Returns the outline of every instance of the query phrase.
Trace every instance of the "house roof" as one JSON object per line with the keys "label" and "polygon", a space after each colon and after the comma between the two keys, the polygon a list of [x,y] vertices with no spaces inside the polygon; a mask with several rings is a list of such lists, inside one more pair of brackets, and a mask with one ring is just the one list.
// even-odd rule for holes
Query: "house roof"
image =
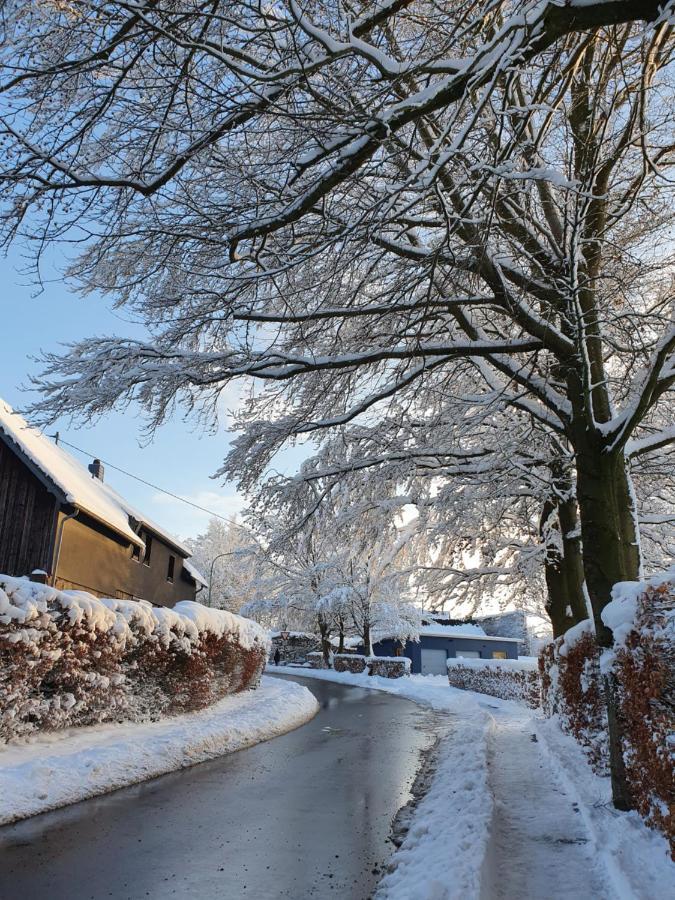
{"label": "house roof", "polygon": [[142,524],[146,529],[176,549],[184,557],[189,557],[190,551],[173,536],[129,503],[108,485],[91,475],[87,468],[37,429],[32,427],[4,401],[0,399],[0,435],[45,485],[53,493],[63,502],[73,505],[134,544],[143,547],[143,542],[132,526],[131,519]]}
{"label": "house roof", "polygon": [[503,642],[522,643],[522,641],[516,638],[497,636],[487,636],[479,627],[477,632],[463,630],[467,626],[422,626],[419,631],[420,637],[426,637],[458,638],[486,642]]}
{"label": "house roof", "polygon": [[204,587],[208,587],[208,583],[204,577],[196,567],[186,559],[183,562],[183,569],[196,583],[201,585]]}

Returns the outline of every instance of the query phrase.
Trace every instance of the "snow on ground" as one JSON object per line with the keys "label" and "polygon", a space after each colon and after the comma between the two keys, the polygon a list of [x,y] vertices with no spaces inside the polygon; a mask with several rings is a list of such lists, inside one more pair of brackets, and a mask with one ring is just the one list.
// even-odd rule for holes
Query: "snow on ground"
{"label": "snow on ground", "polygon": [[620,813],[612,807],[609,780],[593,774],[580,747],[571,737],[562,733],[554,720],[547,720],[516,703],[452,688],[443,676],[413,676],[396,680],[294,667],[271,667],[277,671],[391,692],[449,714],[449,737],[441,743],[436,769],[429,791],[416,808],[407,837],[391,859],[394,868],[379,884],[376,900],[539,900],[545,896],[555,900],[651,900],[672,895],[675,873],[664,838],[647,828],[636,813]]}
{"label": "snow on ground", "polygon": [[309,721],[320,707],[309,689],[292,682],[264,678],[259,689],[229,696],[205,710],[144,724],[100,725],[54,732],[4,746],[0,751],[0,825],[101,794],[242,749],[285,733]]}

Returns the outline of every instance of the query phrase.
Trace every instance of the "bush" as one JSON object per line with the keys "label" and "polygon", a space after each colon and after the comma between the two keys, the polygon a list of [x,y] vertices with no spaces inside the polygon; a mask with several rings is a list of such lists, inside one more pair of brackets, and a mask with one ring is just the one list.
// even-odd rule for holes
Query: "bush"
{"label": "bush", "polygon": [[636,604],[632,627],[615,650],[612,668],[617,680],[619,708],[624,735],[624,757],[627,775],[636,808],[649,825],[657,828],[664,833],[670,842],[672,855],[675,860],[675,580],[650,585],[635,598]]}
{"label": "bush", "polygon": [[312,669],[324,669],[329,668],[325,661],[324,656],[322,651],[314,651],[307,654],[307,661]]}
{"label": "bush", "polygon": [[175,609],[155,609],[144,601],[101,600],[83,592],[61,591],[23,579],[0,576],[0,742],[37,732],[111,721],[139,721],[203,708],[230,694],[258,686],[269,647],[265,632],[254,623],[224,611],[211,610],[192,602],[179,603]]}
{"label": "bush", "polygon": [[333,660],[333,667],[336,672],[348,672],[354,674],[358,674],[363,673],[366,669],[366,657],[362,655],[352,654],[335,654]]}
{"label": "bush", "polygon": [[524,702],[533,709],[540,705],[540,690],[539,675],[529,659],[505,660],[462,658],[451,658],[447,660],[448,678],[450,685],[457,688],[479,692],[503,699]]}
{"label": "bush", "polygon": [[410,674],[411,660],[406,657],[370,657],[367,662],[370,669],[370,674],[387,678],[399,678]]}
{"label": "bush", "polygon": [[601,654],[588,621],[576,626],[543,650],[540,659],[544,713],[558,716],[563,730],[573,735],[585,750],[594,769],[604,775],[608,770],[607,722],[604,696],[603,673],[611,673],[615,682],[627,778],[636,808],[648,825],[659,829],[669,841],[675,860],[675,738],[675,576],[655,577],[646,583],[626,583],[615,586],[612,602],[603,610],[603,619],[613,632],[614,648]]}
{"label": "bush", "polygon": [[542,706],[546,716],[558,715],[562,730],[572,735],[584,749],[594,770],[599,774],[607,774],[609,764],[606,708],[600,668],[600,655],[590,620],[585,620],[543,648],[539,662],[541,676]]}

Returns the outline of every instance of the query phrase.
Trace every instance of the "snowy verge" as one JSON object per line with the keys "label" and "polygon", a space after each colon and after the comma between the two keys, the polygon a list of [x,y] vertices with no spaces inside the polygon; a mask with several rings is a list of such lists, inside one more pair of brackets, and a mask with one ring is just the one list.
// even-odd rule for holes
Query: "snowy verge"
{"label": "snowy verge", "polygon": [[376,892],[376,900],[476,900],[479,896],[484,856],[487,850],[493,803],[487,780],[487,741],[490,722],[486,709],[493,699],[450,687],[445,676],[413,676],[395,679],[323,670],[278,666],[267,671],[368,688],[396,695],[448,714],[449,739],[442,740],[429,790],[416,806],[407,835],[390,861],[390,870],[381,881]]}
{"label": "snowy verge", "polygon": [[207,709],[145,724],[98,725],[42,734],[29,740],[6,745],[0,752],[0,825],[76,802],[230,753],[283,734],[309,721],[319,710],[318,702],[308,689],[292,682],[264,678],[259,689],[228,696]]}
{"label": "snowy verge", "polygon": [[534,717],[532,723],[549,766],[573,801],[577,804],[596,854],[606,873],[611,896],[617,900],[650,900],[654,898],[671,896],[675,879],[675,866],[670,858],[668,842],[660,833],[647,827],[637,812],[620,812],[612,806],[610,777],[595,775],[581,746],[569,735],[562,732],[555,718],[545,719]]}

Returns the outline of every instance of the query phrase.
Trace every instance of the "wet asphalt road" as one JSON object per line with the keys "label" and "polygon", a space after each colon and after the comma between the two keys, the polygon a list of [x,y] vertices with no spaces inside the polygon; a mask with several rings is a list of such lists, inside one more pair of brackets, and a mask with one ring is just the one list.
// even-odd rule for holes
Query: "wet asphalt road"
{"label": "wet asphalt road", "polygon": [[408,800],[422,751],[433,743],[433,715],[407,700],[354,687],[296,678],[314,692],[323,708],[311,722],[284,736],[228,756],[0,829],[0,900],[55,900],[173,898],[204,900],[338,898],[342,900],[367,900],[381,876],[382,866],[393,850],[389,834],[394,815]]}

